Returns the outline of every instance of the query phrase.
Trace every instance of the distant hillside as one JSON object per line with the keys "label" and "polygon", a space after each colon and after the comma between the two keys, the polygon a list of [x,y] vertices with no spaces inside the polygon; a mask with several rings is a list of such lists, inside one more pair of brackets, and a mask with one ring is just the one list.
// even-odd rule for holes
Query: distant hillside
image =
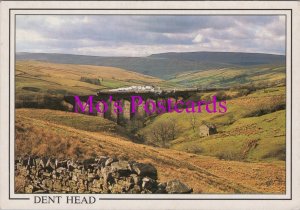
{"label": "distant hillside", "polygon": [[286,69],[284,65],[272,65],[265,65],[246,67],[239,67],[214,69],[202,71],[197,71],[178,74],[168,81],[174,83],[188,87],[231,87],[237,85],[241,85],[250,84],[257,85],[261,84],[274,86],[279,85],[284,85],[286,76]]}
{"label": "distant hillside", "polygon": [[[16,61],[16,107],[32,107],[34,102],[36,106],[40,107],[44,104],[45,96],[54,97],[52,96],[75,95],[83,95],[96,94],[101,89],[108,89],[134,85],[157,85],[161,87],[172,87],[171,83],[166,82],[158,78],[137,73],[114,67],[84,65],[64,64],[60,64],[48,62],[34,61]],[[47,103],[47,105],[49,109],[51,104]],[[49,101],[52,102],[53,98]],[[36,105],[38,102],[40,105]]]}
{"label": "distant hillside", "polygon": [[284,64],[285,60],[285,56],[279,55],[264,54],[244,53],[213,52],[212,52],[196,52],[192,53],[170,53],[156,54],[146,57],[112,57],[90,56],[82,55],[60,54],[38,53],[16,53],[16,60],[38,60],[56,63],[73,64],[84,64],[102,66],[107,66],[116,67],[164,79],[168,79],[177,74],[192,71],[225,68],[243,66],[266,64]]}
{"label": "distant hillside", "polygon": [[230,52],[187,52],[181,53],[171,52],[169,53],[154,54],[148,57],[154,58],[158,58],[173,59],[191,61],[214,63],[220,63],[236,65],[241,66],[257,65],[268,64],[285,64],[285,56],[281,55],[268,54],[258,53],[252,53]]}

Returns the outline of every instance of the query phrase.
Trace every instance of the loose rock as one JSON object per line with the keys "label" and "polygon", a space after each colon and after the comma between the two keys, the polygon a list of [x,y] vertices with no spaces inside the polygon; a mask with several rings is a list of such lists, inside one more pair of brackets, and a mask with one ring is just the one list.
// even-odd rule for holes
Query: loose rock
{"label": "loose rock", "polygon": [[192,188],[189,187],[183,183],[178,180],[170,180],[172,181],[168,181],[167,184],[166,189],[167,193],[190,193],[192,192]]}

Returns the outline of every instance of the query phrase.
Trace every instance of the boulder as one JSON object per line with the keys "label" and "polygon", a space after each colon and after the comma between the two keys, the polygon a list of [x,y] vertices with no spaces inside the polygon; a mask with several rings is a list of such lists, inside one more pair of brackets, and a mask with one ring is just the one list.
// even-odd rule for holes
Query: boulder
{"label": "boulder", "polygon": [[61,191],[62,187],[62,185],[60,181],[59,180],[55,180],[53,184],[53,189],[56,191]]}
{"label": "boulder", "polygon": [[39,194],[44,194],[50,192],[46,190],[36,190],[38,191],[34,191],[34,193]]}
{"label": "boulder", "polygon": [[57,161],[56,164],[57,169],[58,168],[62,167],[63,168],[67,168],[68,164],[67,166],[67,160],[62,160],[64,161]]}
{"label": "boulder", "polygon": [[137,174],[131,174],[130,177],[132,177],[134,184],[137,185],[141,186],[142,182],[141,176],[140,178]]}
{"label": "boulder", "polygon": [[167,182],[166,191],[168,193],[178,194],[191,193],[193,191],[192,188],[191,188],[178,180],[172,180]]}
{"label": "boulder", "polygon": [[97,175],[93,173],[88,173],[87,179],[89,180],[87,181],[91,181],[90,182],[94,180],[94,179],[99,177],[96,177]]}
{"label": "boulder", "polygon": [[119,162],[115,162],[111,163],[111,170],[112,172],[116,172],[121,176],[127,175],[130,174],[130,166],[128,162],[129,161],[117,161]]}
{"label": "boulder", "polygon": [[51,177],[51,173],[44,172],[43,175],[46,179],[47,178]]}
{"label": "boulder", "polygon": [[53,184],[52,180],[48,179],[44,179],[42,182],[43,185],[48,189],[52,190],[53,186]]}
{"label": "boulder", "polygon": [[107,184],[113,183],[114,181],[111,170],[112,169],[108,166],[104,168],[101,170],[101,173],[104,181],[104,185],[107,186]]}
{"label": "boulder", "polygon": [[151,164],[137,163],[133,163],[132,166],[133,171],[139,175],[140,176],[146,176],[150,177],[154,179],[157,179],[157,171],[155,167]]}
{"label": "boulder", "polygon": [[157,190],[154,192],[157,194],[163,194],[167,193],[166,188],[167,184],[165,183],[159,183],[157,186]]}
{"label": "boulder", "polygon": [[105,163],[105,166],[110,166],[111,164],[112,163],[118,161],[116,158],[108,158]]}
{"label": "boulder", "polygon": [[87,159],[83,161],[84,168],[87,170],[87,169],[91,169],[92,165],[96,163],[96,160],[93,158],[89,158],[91,159]]}
{"label": "boulder", "polygon": [[105,165],[106,161],[110,158],[105,156],[101,156],[97,159],[96,160],[98,165],[100,165],[100,167],[105,167]]}
{"label": "boulder", "polygon": [[60,174],[63,173],[65,173],[66,169],[67,168],[61,167],[60,167],[56,169],[56,172]]}
{"label": "boulder", "polygon": [[33,187],[34,189],[33,185],[29,185],[25,187],[25,193],[33,193]]}
{"label": "boulder", "polygon": [[141,187],[139,185],[135,185],[127,192],[131,194],[136,194],[141,193]]}
{"label": "boulder", "polygon": [[147,191],[151,191],[152,192],[156,191],[157,185],[156,181],[153,179],[149,177],[144,177],[142,180],[142,186],[143,190]]}

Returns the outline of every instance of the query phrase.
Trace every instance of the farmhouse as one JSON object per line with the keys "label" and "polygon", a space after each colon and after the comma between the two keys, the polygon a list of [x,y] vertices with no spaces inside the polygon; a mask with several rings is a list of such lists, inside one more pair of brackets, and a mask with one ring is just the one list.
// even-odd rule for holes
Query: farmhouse
{"label": "farmhouse", "polygon": [[200,125],[199,130],[199,135],[205,137],[203,136],[208,136],[214,134],[218,133],[217,132],[216,126],[212,124],[208,123],[202,123],[202,125]]}

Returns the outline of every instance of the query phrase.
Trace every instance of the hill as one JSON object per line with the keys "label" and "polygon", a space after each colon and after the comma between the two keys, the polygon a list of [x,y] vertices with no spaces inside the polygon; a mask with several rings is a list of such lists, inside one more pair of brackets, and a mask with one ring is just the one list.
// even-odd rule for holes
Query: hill
{"label": "hill", "polygon": [[[216,113],[212,114],[205,112],[192,114],[184,112],[180,114],[174,113],[167,113],[159,116],[148,121],[147,126],[139,131],[141,136],[145,136],[149,143],[159,145],[160,142],[153,142],[153,130],[165,123],[170,122],[176,122],[177,130],[174,140],[169,139],[169,147],[173,149],[204,155],[217,157],[220,159],[244,161],[262,161],[285,160],[285,103],[285,87],[274,87],[256,91],[246,96],[234,97],[226,102],[228,110],[226,113]],[[213,123],[217,128],[218,133],[211,135],[202,137],[198,127],[204,123]],[[205,95],[206,98],[216,94],[212,92]],[[235,95],[230,91],[226,91],[225,95]],[[202,111],[206,108],[202,106]],[[197,96],[202,98],[204,96]]]}
{"label": "hill", "polygon": [[72,95],[83,95],[96,94],[100,89],[113,88],[135,85],[158,85],[161,87],[172,87],[172,84],[151,76],[144,75],[137,73],[114,67],[85,65],[63,64],[52,63],[37,61],[16,61],[16,103],[17,107],[21,106],[27,103],[29,107],[35,105],[30,102],[45,103],[45,96],[52,98],[59,96]]}
{"label": "hill", "polygon": [[217,52],[195,52],[191,53],[170,53],[156,54],[146,57],[111,57],[91,56],[81,55],[61,54],[39,53],[16,53],[16,60],[34,60],[45,61],[55,63],[74,64],[116,67],[163,79],[169,79],[176,75],[176,74],[193,71],[199,71],[213,69],[236,67],[267,64],[285,64],[285,56],[279,55],[262,54],[252,53],[239,53]]}
{"label": "hill", "polygon": [[236,67],[215,69],[211,69],[203,71],[197,71],[178,74],[169,81],[170,82],[189,87],[231,87],[239,85],[244,85],[249,84],[257,86],[261,85],[268,86],[285,85],[286,71],[285,66],[279,65],[269,64],[271,65],[262,65],[253,67],[244,67],[240,68]]}
{"label": "hill", "polygon": [[241,66],[261,65],[264,64],[285,64],[285,56],[281,55],[270,54],[258,53],[254,53],[232,52],[183,52],[179,53],[173,52],[169,52],[167,53],[154,54],[148,57],[154,58],[158,58],[173,59],[181,60],[196,61],[212,63],[229,64]]}
{"label": "hill", "polygon": [[[27,154],[32,154],[54,156],[62,158],[69,157],[81,158],[96,157],[101,155],[114,156],[123,159],[135,160],[139,162],[152,163],[158,170],[158,180],[163,182],[172,179],[178,179],[192,187],[195,193],[285,193],[285,165],[283,161],[279,161],[266,163],[252,163],[218,160],[217,158],[188,153],[169,149],[159,148],[133,143],[127,138],[116,133],[112,135],[109,130],[103,131],[100,124],[106,124],[106,120],[99,120],[99,117],[89,116],[85,116],[78,114],[59,111],[40,109],[16,109],[16,156]],[[98,120],[99,130],[97,128],[90,130],[87,128],[91,125],[82,122],[83,118],[87,121],[94,122]],[[113,123],[107,126],[114,127]]]}

